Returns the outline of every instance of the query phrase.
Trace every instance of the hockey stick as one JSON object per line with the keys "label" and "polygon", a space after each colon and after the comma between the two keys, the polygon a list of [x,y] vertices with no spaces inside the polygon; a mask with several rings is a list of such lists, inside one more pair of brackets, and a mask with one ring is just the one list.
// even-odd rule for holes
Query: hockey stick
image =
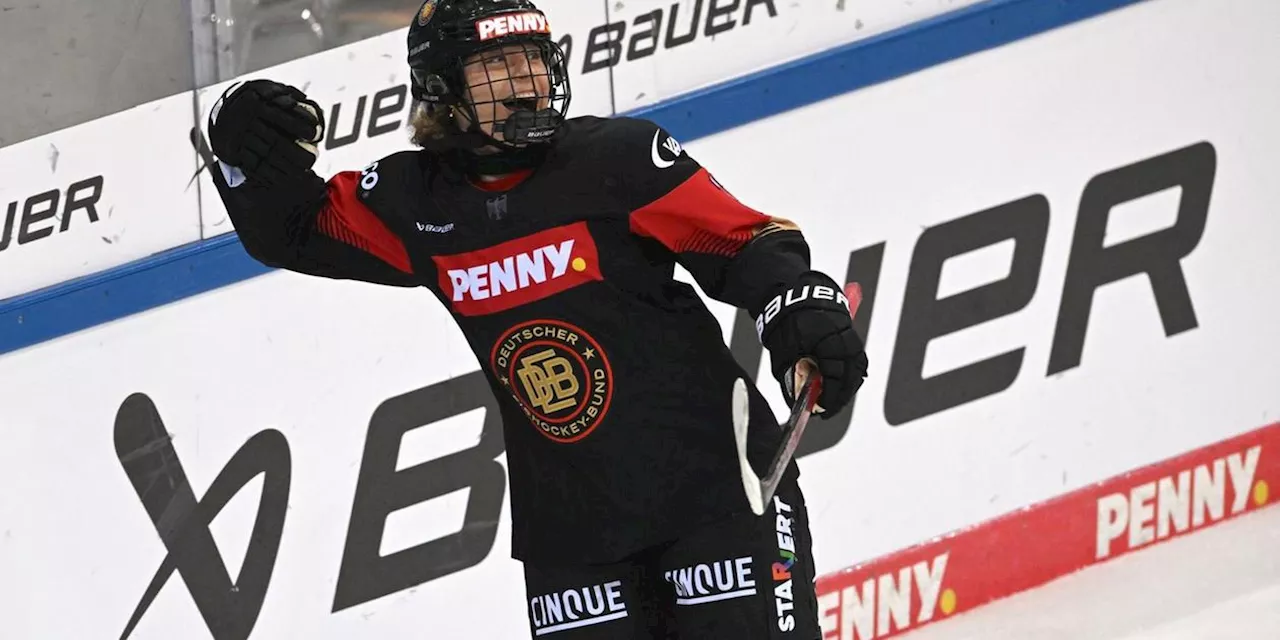
{"label": "hockey stick", "polygon": [[734,383],[732,403],[734,433],[736,442],[743,486],[753,513],[762,515],[771,501],[785,471],[794,455],[821,391],[822,379],[815,367],[808,367],[808,371],[787,422],[780,426],[783,432],[783,443],[775,453],[764,478],[757,475],[747,459],[747,442],[750,413],[749,398],[745,380],[739,378]]}

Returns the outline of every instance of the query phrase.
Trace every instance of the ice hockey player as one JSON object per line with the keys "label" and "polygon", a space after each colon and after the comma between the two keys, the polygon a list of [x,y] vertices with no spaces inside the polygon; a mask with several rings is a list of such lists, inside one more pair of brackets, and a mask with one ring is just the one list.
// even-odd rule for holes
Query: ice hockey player
{"label": "ice hockey player", "polygon": [[[808,246],[796,224],[752,210],[733,197],[660,126],[637,118],[566,117],[571,96],[564,52],[554,42],[546,17],[528,0],[427,0],[409,27],[408,42],[414,147],[324,180],[312,170],[325,125],[322,108],[294,87],[261,78],[230,87],[209,114],[209,138],[218,162],[214,180],[246,251],[266,265],[322,277],[428,289],[448,308],[472,348],[501,407],[510,483],[513,557],[524,564],[530,634],[567,638],[819,639],[809,521],[794,461],[764,517],[750,513],[740,478],[730,412],[733,381],[747,375],[725,345],[721,327],[692,287],[673,278],[675,264],[684,266],[709,297],[751,312],[787,402],[794,402],[787,376],[801,358],[816,364],[825,379],[818,405],[829,416],[849,403],[866,375],[867,361],[839,284],[811,268]],[[752,385],[749,461],[762,474],[780,443],[778,421],[764,396]]]}

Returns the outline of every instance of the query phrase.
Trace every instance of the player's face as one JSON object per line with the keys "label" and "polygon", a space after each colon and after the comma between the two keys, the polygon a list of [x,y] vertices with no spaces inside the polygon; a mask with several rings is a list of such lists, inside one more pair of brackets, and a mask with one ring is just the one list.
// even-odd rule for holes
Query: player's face
{"label": "player's face", "polygon": [[502,130],[495,131],[495,123],[503,122],[515,110],[536,111],[550,107],[551,79],[547,64],[540,49],[531,44],[514,44],[481,52],[464,61],[464,77],[482,130],[497,139],[502,140]]}

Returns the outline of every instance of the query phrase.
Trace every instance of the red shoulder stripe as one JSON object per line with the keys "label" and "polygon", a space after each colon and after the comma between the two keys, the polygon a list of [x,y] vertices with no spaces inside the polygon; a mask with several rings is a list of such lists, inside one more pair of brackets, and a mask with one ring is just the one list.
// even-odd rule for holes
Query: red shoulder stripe
{"label": "red shoulder stripe", "polygon": [[775,220],[743,204],[718,185],[704,167],[673,190],[651,203],[633,212],[630,217],[630,229],[639,235],[656,239],[676,254],[688,252],[726,256],[736,255],[764,227]]}
{"label": "red shoulder stripe", "polygon": [[325,235],[357,248],[378,258],[395,268],[407,274],[413,274],[411,263],[403,243],[367,205],[360,201],[357,194],[360,172],[346,171],[333,176],[329,181],[328,200],[317,219],[317,227]]}

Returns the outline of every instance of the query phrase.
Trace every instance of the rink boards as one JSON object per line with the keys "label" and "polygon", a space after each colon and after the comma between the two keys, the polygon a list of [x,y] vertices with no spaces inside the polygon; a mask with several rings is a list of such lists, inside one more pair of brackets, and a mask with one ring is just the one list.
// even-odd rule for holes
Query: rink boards
{"label": "rink boards", "polygon": [[[1272,33],[1280,8],[1259,0],[1216,6],[1192,0],[1151,0],[725,131],[667,104],[651,112],[685,137],[685,148],[745,203],[799,223],[810,238],[817,268],[859,284],[864,296],[857,321],[866,333],[872,371],[850,417],[815,422],[801,458],[829,638],[880,637],[963,610],[984,597],[931,554],[900,563],[902,550],[1068,495],[1090,495],[1090,508],[1061,518],[1086,534],[1062,539],[1061,555],[1099,561],[1181,531],[1182,472],[1187,472],[1187,531],[1274,502],[1275,436],[1280,376],[1280,336],[1274,330],[1278,183],[1270,174],[1280,147],[1280,82],[1262,61],[1280,58]],[[3,598],[14,637],[206,637],[228,638],[525,637],[527,600],[510,548],[500,427],[473,358],[443,309],[425,293],[255,270],[228,239],[135,266],[131,272],[0,309],[0,396],[8,437],[0,455]],[[846,50],[844,68],[960,23],[959,19]],[[738,316],[713,302],[735,352],[745,362],[763,360]],[[830,57],[796,64],[766,84],[777,88],[840,65]],[[1026,2],[973,8],[973,23],[991,26],[990,13]],[[765,392],[781,415],[778,389],[766,381]],[[196,522],[184,537],[174,534],[174,522]],[[714,102],[742,86],[693,99]],[[1176,458],[1208,447],[1212,457]]]}
{"label": "rink boards", "polygon": [[[267,77],[302,88],[326,110],[330,122],[316,169],[324,177],[408,146],[409,97],[403,29],[192,91],[159,99],[113,115],[0,149],[0,273],[0,300],[126,264],[164,250],[212,238],[232,230],[207,180],[193,180],[204,163],[192,127],[203,127],[210,109],[227,87],[238,80]],[[570,115],[610,115],[650,107],[679,96],[847,43],[867,40],[906,25],[974,4],[979,0],[948,0],[944,2],[803,3],[780,0],[576,0],[544,3],[551,27],[567,58],[573,92]]]}

